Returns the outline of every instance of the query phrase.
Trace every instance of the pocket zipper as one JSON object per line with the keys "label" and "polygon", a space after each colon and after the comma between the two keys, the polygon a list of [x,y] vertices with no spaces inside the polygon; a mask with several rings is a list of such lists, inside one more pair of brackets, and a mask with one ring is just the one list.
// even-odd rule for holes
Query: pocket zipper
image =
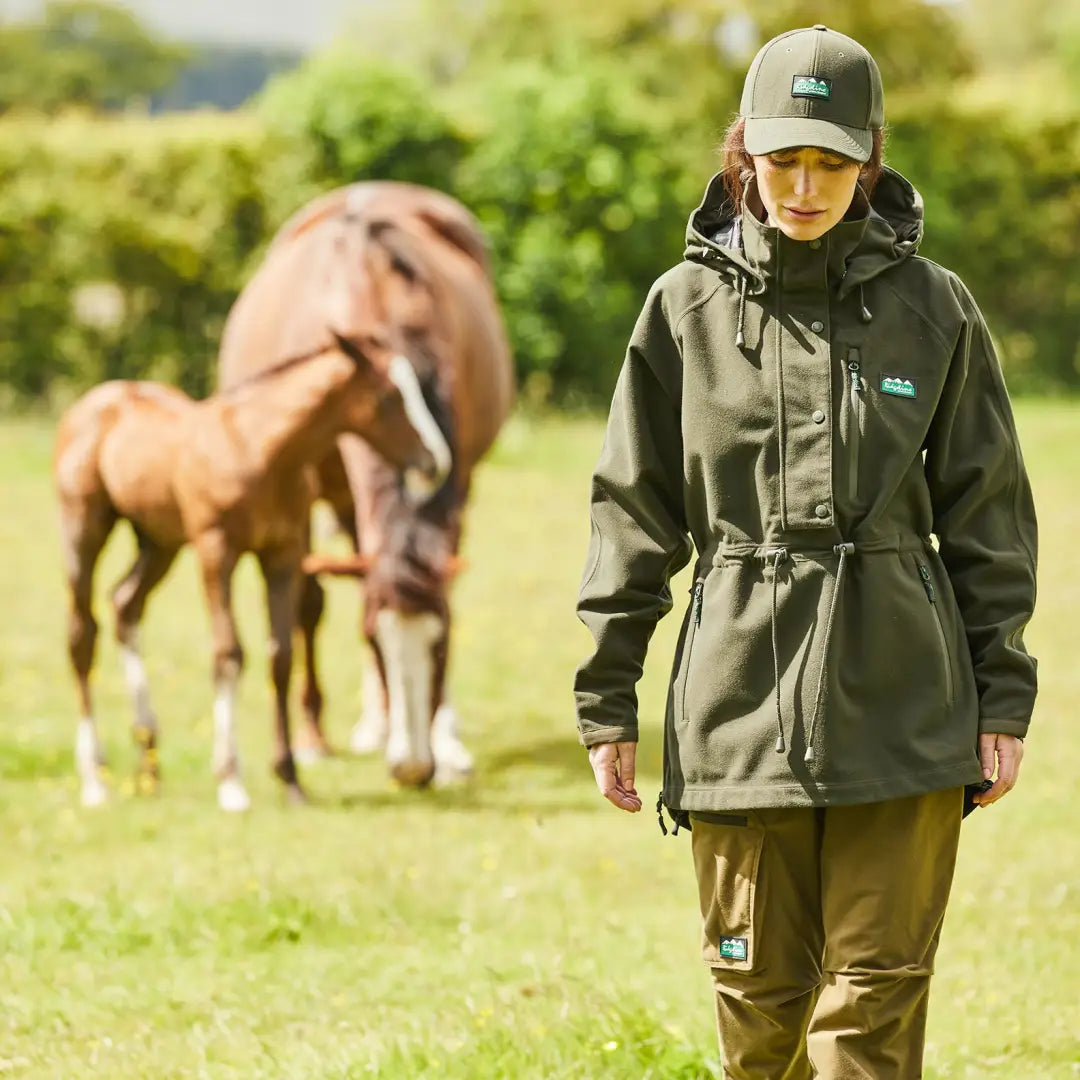
{"label": "pocket zipper", "polygon": [[701,622],[703,603],[704,579],[694,582],[691,612],[690,628],[686,645],[686,655],[683,667],[683,678],[680,696],[680,709],[679,718],[684,725],[687,721],[685,710],[686,706],[686,693],[690,667],[691,655],[696,635],[696,631]]}
{"label": "pocket zipper", "polygon": [[951,705],[953,700],[953,680],[950,656],[939,607],[937,601],[937,594],[928,568],[924,564],[919,564],[919,572],[923,586],[935,617],[935,625],[937,629],[941,651],[945,668],[947,703]]}
{"label": "pocket zipper", "polygon": [[849,478],[848,495],[853,501],[858,496],[858,476],[860,432],[860,419],[863,387],[860,373],[861,367],[858,348],[851,348],[848,353],[847,367],[850,381],[849,404],[849,428],[848,433],[849,455]]}

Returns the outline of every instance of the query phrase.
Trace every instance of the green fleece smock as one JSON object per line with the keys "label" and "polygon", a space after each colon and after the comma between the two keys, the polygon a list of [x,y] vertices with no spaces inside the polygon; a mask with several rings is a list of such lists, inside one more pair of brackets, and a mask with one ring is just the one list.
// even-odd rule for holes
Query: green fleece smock
{"label": "green fleece smock", "polygon": [[957,275],[916,254],[922,234],[922,200],[902,175],[887,169],[869,205],[813,242],[795,242],[748,211],[737,214],[717,175],[690,220],[684,261],[656,281],[635,328],[616,387],[591,497],[591,540],[577,611],[595,639],[595,651],[578,669],[575,690],[580,738],[585,745],[638,738],[636,685],[655,622],[673,606],[668,579],[697,552],[694,579],[672,671],[665,718],[663,803],[677,811],[866,803],[979,781],[978,732],[1026,734],[1036,692],[1036,665],[1022,641],[1035,601],[1036,526],[1034,509],[1003,378],[982,315]]}

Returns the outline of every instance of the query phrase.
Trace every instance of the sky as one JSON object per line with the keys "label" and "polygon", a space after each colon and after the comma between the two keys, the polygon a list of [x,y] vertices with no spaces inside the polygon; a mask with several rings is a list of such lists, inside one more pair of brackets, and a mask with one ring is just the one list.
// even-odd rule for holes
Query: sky
{"label": "sky", "polygon": [[[348,22],[350,15],[379,6],[392,6],[395,0],[121,0],[116,0],[152,29],[181,40],[253,45],[275,45],[308,50],[329,43],[337,30]],[[43,0],[0,0],[0,19],[17,19],[38,14],[44,5]]]}

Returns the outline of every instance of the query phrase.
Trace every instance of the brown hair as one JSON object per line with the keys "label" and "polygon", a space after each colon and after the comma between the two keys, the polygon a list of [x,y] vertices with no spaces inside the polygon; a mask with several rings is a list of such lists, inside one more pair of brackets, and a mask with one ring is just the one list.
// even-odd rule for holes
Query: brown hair
{"label": "brown hair", "polygon": [[[748,153],[745,146],[745,118],[737,116],[727,130],[720,148],[724,188],[733,201],[738,213],[742,210],[743,191],[747,182],[754,174],[753,158]],[[870,158],[861,165],[858,182],[869,201],[883,172],[883,156],[884,132],[880,127],[873,130],[873,140]]]}

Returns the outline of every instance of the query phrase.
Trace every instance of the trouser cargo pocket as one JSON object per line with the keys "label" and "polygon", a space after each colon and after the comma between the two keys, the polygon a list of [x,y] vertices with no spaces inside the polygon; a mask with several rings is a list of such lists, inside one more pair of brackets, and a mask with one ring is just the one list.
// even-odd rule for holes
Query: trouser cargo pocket
{"label": "trouser cargo pocket", "polygon": [[753,814],[723,814],[692,811],[690,815],[692,830],[692,844],[702,917],[702,958],[711,966],[743,971],[751,971],[754,961],[755,927],[755,897],[763,840],[763,828]]}

